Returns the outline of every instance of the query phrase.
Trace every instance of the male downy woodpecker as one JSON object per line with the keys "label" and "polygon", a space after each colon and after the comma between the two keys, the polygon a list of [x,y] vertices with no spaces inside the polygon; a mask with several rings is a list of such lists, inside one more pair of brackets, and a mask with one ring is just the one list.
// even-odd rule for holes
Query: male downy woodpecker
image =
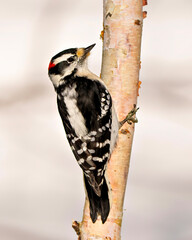
{"label": "male downy woodpecker", "polygon": [[87,58],[91,50],[96,45],[94,44],[86,48],[74,48],[62,51],[53,57],[50,62],[48,70],[48,73],[57,94],[57,100],[58,108],[65,130],[68,140],[74,155],[79,165],[83,171],[86,190],[90,208],[90,214],[93,224],[97,219],[98,215],[101,215],[102,224],[106,222],[110,209],[109,194],[109,188],[105,176],[107,163],[115,146],[117,139],[119,127],[119,124],[116,113],[114,109],[112,100],[109,92],[101,79],[87,69]]}

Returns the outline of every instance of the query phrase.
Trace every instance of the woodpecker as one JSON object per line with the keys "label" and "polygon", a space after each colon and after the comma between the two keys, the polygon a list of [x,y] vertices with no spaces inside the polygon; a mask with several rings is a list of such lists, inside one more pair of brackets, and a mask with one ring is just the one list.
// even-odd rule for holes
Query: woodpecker
{"label": "woodpecker", "polygon": [[69,144],[77,161],[83,172],[85,186],[89,202],[90,214],[93,223],[95,223],[100,214],[102,223],[106,221],[110,211],[109,188],[106,178],[106,167],[117,141],[119,127],[121,127],[128,118],[119,123],[110,93],[102,80],[88,69],[87,64],[87,59],[91,50],[96,45],[94,44],[85,48],[73,48],[65,50],[55,55],[50,61],[48,69],[48,73],[57,94],[57,100],[58,110],[60,114]]}

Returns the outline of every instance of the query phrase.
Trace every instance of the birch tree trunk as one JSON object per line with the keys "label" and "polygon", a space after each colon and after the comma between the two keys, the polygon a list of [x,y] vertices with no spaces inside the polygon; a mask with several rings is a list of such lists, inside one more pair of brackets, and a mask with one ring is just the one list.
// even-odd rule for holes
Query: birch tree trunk
{"label": "birch tree trunk", "polygon": [[[137,103],[140,63],[141,36],[142,32],[143,16],[142,8],[144,0],[104,0],[104,13],[103,11],[104,25],[103,54],[101,78],[103,79],[109,90],[112,96],[119,120],[122,120],[133,107],[133,105]],[[91,240],[95,239],[108,240],[120,240],[121,227],[123,212],[123,204],[129,166],[131,151],[134,129],[134,124],[130,125],[126,123],[123,127],[119,134],[119,138],[117,146],[108,164],[107,173],[111,188],[112,201],[110,213],[106,222],[103,225],[99,219],[93,224],[90,218],[89,207],[88,201],[86,200],[84,208],[84,213],[82,223],[77,227],[79,231],[79,239],[84,240]]]}

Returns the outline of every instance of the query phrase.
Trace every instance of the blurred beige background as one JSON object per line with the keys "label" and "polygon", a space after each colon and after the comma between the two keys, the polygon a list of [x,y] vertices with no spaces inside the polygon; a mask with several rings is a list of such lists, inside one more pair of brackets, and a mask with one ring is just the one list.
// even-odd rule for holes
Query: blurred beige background
{"label": "blurred beige background", "polygon": [[[0,54],[0,171],[0,240],[73,240],[77,238],[71,226],[72,219],[81,220],[84,197],[82,175],[68,145],[56,105],[56,97],[51,83],[47,75],[47,68],[50,58],[58,52],[67,48],[87,46],[93,43],[97,44],[90,57],[89,65],[91,70],[99,75],[101,62],[102,43],[99,37],[102,26],[102,1],[94,0],[90,1],[86,0],[29,0],[1,1],[0,16],[0,33],[1,37]],[[148,16],[144,22],[141,59],[142,65],[140,76],[142,83],[138,105],[140,109],[138,113],[139,122],[136,127],[129,177],[124,206],[124,216],[122,232],[122,239],[137,240],[192,240],[192,234],[192,58],[192,0],[163,0],[161,1],[149,1],[149,5],[144,8],[148,11]]]}

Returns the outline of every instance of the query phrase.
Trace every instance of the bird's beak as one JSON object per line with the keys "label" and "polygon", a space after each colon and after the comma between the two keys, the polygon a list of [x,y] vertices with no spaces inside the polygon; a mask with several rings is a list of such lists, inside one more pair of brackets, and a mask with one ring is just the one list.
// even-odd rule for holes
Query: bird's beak
{"label": "bird's beak", "polygon": [[90,52],[92,49],[96,44],[93,44],[91,45],[86,48],[81,48],[77,49],[77,53],[76,54],[81,61],[85,60],[86,58],[87,57],[88,57]]}
{"label": "bird's beak", "polygon": [[93,44],[91,45],[86,48],[84,48],[84,55],[87,55],[92,49],[96,44]]}

